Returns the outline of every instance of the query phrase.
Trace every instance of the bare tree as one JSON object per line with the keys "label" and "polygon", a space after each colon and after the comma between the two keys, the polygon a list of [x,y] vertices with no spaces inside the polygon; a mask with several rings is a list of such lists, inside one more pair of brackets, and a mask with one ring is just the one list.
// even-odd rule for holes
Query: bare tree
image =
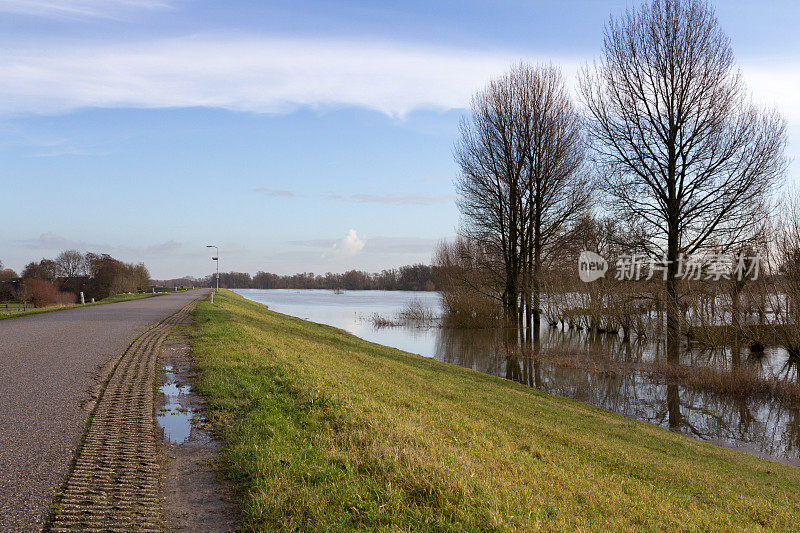
{"label": "bare tree", "polygon": [[459,207],[463,217],[462,231],[468,239],[476,243],[486,261],[481,267],[491,274],[503,288],[501,296],[506,319],[517,320],[519,291],[524,256],[520,247],[520,226],[523,219],[522,209],[523,183],[529,140],[519,133],[517,111],[523,94],[513,71],[498,79],[491,81],[486,88],[474,95],[471,102],[471,118],[460,123],[461,137],[454,154],[462,172],[456,183],[460,194]]}
{"label": "bare tree", "polygon": [[785,122],[777,112],[760,110],[750,102],[735,64],[730,42],[720,28],[712,8],[703,0],[654,0],[608,23],[605,33],[603,59],[582,72],[579,89],[589,114],[588,135],[595,157],[605,177],[604,187],[613,200],[612,207],[645,229],[647,247],[652,254],[666,260],[667,325],[668,357],[677,362],[679,332],[678,257],[709,247],[725,250],[751,233],[764,197],[785,171]]}
{"label": "bare tree", "polygon": [[543,262],[559,240],[567,234],[571,223],[580,217],[588,204],[589,189],[580,172],[584,157],[581,120],[568,95],[560,71],[555,67],[520,64],[473,96],[471,119],[461,123],[461,138],[456,150],[456,158],[462,170],[457,185],[461,194],[459,204],[463,216],[462,233],[472,242],[477,243],[486,268],[503,288],[502,297],[506,318],[521,320],[519,302],[523,303],[529,326],[534,312],[537,327]]}
{"label": "bare tree", "polygon": [[533,317],[534,334],[538,336],[540,302],[543,262],[567,240],[570,231],[586,212],[590,202],[588,181],[581,171],[584,159],[584,144],[582,136],[582,120],[567,91],[560,70],[553,66],[533,68],[522,64],[515,73],[524,92],[520,106],[520,134],[528,138],[524,182],[526,191],[523,248],[525,252],[526,276],[524,296],[527,324],[530,332]]}
{"label": "bare tree", "polygon": [[83,254],[76,250],[67,250],[62,252],[56,257],[55,262],[58,267],[60,275],[69,279],[83,274],[86,269],[86,262]]}
{"label": "bare tree", "polygon": [[764,293],[769,303],[769,308],[764,314],[771,316],[776,331],[784,346],[792,357],[800,357],[800,191],[795,190],[782,201],[779,215],[776,219],[773,234],[773,245],[769,247],[768,264],[770,276],[763,278],[769,281]]}

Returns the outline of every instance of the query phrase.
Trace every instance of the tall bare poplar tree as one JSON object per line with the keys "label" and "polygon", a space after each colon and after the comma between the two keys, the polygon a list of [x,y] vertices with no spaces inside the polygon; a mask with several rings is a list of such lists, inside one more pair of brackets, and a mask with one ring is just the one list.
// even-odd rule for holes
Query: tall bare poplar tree
{"label": "tall bare poplar tree", "polygon": [[569,230],[585,213],[590,201],[590,188],[582,168],[584,157],[584,142],[582,136],[582,120],[571,100],[559,70],[553,66],[535,68],[520,68],[517,73],[524,91],[521,108],[520,127],[523,135],[529,139],[524,178],[526,218],[522,235],[526,269],[524,297],[526,304],[527,325],[530,330],[533,321],[534,331],[538,337],[540,299],[543,265],[557,246],[563,246]]}
{"label": "tall bare poplar tree", "polygon": [[679,298],[676,281],[679,256],[713,246],[718,251],[741,241],[758,221],[763,198],[785,171],[785,123],[777,112],[760,110],[751,103],[736,68],[729,40],[721,30],[712,8],[703,0],[653,0],[617,19],[612,18],[606,27],[602,60],[582,72],[579,90],[589,113],[588,137],[605,179],[604,184],[617,212],[632,219],[650,236],[646,244],[653,255],[666,259],[667,329],[668,358],[677,362],[679,351]]}
{"label": "tall bare poplar tree", "polygon": [[481,246],[485,258],[492,259],[485,266],[503,288],[502,296],[506,317],[516,319],[521,318],[519,303],[523,303],[530,327],[532,310],[538,316],[541,271],[543,262],[549,252],[566,233],[570,225],[582,215],[588,203],[588,188],[581,174],[584,152],[580,118],[570,99],[559,70],[555,67],[520,64],[476,94],[472,101],[472,116],[461,123],[461,138],[456,150],[456,158],[462,171],[456,184],[461,194],[459,204],[463,217],[462,233]]}
{"label": "tall bare poplar tree", "polygon": [[461,121],[461,138],[454,154],[462,172],[456,182],[460,195],[459,206],[463,219],[462,231],[482,248],[483,256],[488,259],[482,266],[496,279],[495,284],[502,287],[502,301],[506,319],[516,319],[523,262],[523,255],[520,245],[520,228],[523,217],[522,211],[523,179],[529,140],[518,129],[519,104],[523,94],[513,71],[501,78],[490,82],[487,87],[474,95],[471,102],[471,117]]}

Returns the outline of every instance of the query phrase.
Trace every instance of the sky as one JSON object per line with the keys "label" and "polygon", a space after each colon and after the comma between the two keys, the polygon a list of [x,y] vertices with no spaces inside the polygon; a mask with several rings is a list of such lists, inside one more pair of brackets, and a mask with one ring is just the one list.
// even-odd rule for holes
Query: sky
{"label": "sky", "polygon": [[[471,94],[517,61],[560,65],[570,87],[580,66],[600,56],[604,23],[636,2],[592,0],[532,1],[406,1],[0,0],[0,213],[0,261],[19,271],[27,263],[69,249],[109,253],[126,261],[145,262],[155,279],[207,275],[214,267],[207,244],[219,245],[221,271],[339,272],[353,268],[374,271],[429,260],[437,242],[455,236],[460,218],[455,204],[453,147]],[[800,5],[793,1],[740,1],[714,2],[754,101],[778,108],[789,122],[790,186],[800,177],[800,99],[796,95],[800,80]]]}

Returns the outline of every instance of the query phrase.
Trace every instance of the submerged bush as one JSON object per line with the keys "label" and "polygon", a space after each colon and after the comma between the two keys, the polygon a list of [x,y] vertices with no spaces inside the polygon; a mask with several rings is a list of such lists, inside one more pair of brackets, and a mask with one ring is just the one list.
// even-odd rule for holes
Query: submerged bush
{"label": "submerged bush", "polygon": [[432,325],[436,323],[438,318],[432,309],[424,304],[421,300],[415,297],[410,300],[399,314],[399,317],[403,322],[421,326],[426,325]]}

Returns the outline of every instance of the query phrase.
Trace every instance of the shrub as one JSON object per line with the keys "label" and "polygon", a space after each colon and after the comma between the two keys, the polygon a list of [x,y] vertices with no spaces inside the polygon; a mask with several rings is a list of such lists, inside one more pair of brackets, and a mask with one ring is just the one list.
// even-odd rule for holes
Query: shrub
{"label": "shrub", "polygon": [[53,283],[45,280],[37,279],[26,279],[20,292],[19,299],[25,302],[31,302],[37,307],[45,307],[51,305],[67,305],[75,303],[75,295],[72,293],[60,292]]}

